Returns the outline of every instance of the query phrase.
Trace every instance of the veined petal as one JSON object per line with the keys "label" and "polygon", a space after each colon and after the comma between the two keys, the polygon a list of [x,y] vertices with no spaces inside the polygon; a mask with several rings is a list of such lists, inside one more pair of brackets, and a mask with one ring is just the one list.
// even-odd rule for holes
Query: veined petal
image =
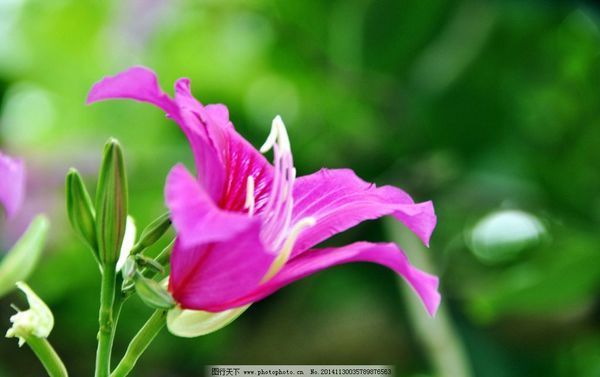
{"label": "veined petal", "polygon": [[184,248],[202,244],[227,240],[247,229],[254,223],[253,219],[241,213],[227,211],[220,209],[198,181],[187,171],[183,165],[179,164],[172,169],[168,176],[165,191],[167,205],[170,211],[174,227],[178,235],[179,242]]}
{"label": "veined petal", "polygon": [[338,233],[348,229],[366,220],[371,220],[387,215],[392,215],[407,226],[427,245],[436,223],[436,219],[431,202],[420,203],[416,204],[409,195],[397,188],[390,186],[377,187],[360,179],[351,169],[339,169],[333,170],[323,169],[316,173],[298,178],[294,187],[294,208],[292,224],[306,217],[313,217],[316,221],[316,225],[302,232],[297,241],[292,255],[294,256]]}
{"label": "veined petal", "polygon": [[12,158],[0,152],[0,204],[4,209],[8,217],[14,216],[22,204],[24,196],[25,186],[25,170],[23,162],[18,159]]}
{"label": "veined petal", "polygon": [[[273,174],[271,165],[252,145],[236,132],[229,118],[229,113],[226,107],[220,104],[203,106],[192,96],[189,79],[179,79],[176,84],[176,94],[175,99],[182,112],[186,124],[196,123],[191,128],[202,136],[208,145],[204,146],[194,140],[200,136],[188,135],[193,149],[200,180],[221,208],[233,211],[244,211],[247,177],[252,176],[255,183],[255,211],[260,212],[267,199]],[[217,168],[217,159],[221,165]]]}
{"label": "veined petal", "polygon": [[257,301],[271,294],[281,288],[295,281],[312,274],[336,265],[354,262],[370,262],[386,266],[402,276],[420,298],[429,314],[434,317],[440,302],[440,295],[438,291],[438,278],[420,270],[411,265],[405,254],[394,243],[380,243],[358,242],[347,246],[338,248],[313,249],[289,261],[282,270],[271,279],[259,287],[256,291],[240,300],[223,305],[217,309],[241,306]]}
{"label": "veined petal", "polygon": [[188,248],[183,247],[180,241],[176,241],[171,258],[171,272],[169,284],[169,288],[174,298],[182,308],[215,312],[225,310],[230,308],[221,308],[223,302],[234,301],[249,294],[257,288],[261,280],[274,260],[275,256],[264,248],[260,239],[260,219],[251,218],[251,226],[228,241],[210,243]]}

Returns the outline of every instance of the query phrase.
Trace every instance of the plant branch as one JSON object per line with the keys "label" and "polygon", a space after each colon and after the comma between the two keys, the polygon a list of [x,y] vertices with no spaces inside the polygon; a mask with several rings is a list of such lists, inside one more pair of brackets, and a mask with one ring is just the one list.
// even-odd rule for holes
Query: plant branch
{"label": "plant branch", "polygon": [[127,349],[125,354],[113,372],[109,377],[124,377],[128,375],[134,367],[137,361],[152,341],[164,326],[167,312],[164,310],[156,310],[131,341]]}

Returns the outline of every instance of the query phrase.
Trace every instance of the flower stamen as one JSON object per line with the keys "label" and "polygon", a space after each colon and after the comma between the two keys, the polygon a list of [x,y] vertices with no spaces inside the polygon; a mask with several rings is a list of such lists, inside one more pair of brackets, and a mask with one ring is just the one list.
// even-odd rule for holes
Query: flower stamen
{"label": "flower stamen", "polygon": [[278,273],[289,259],[296,241],[300,233],[304,230],[315,225],[317,220],[313,217],[305,217],[298,221],[291,229],[283,244],[283,246],[262,280],[263,283],[271,279],[274,275]]}
{"label": "flower stamen", "polygon": [[247,180],[246,191],[246,198],[244,206],[244,209],[248,209],[248,213],[250,217],[254,215],[255,207],[255,198],[254,194],[255,188],[255,182],[253,176],[248,176]]}

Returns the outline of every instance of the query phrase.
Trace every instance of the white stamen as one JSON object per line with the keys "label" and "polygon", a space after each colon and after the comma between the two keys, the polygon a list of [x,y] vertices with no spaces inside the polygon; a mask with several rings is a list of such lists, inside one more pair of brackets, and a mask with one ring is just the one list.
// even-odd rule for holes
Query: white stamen
{"label": "white stamen", "polygon": [[278,115],[273,119],[270,132],[264,144],[261,146],[260,151],[261,153],[265,153],[272,149],[276,143],[279,145],[281,153],[285,153],[291,151],[291,147],[289,141],[286,129],[281,117]]}
{"label": "white stamen", "polygon": [[255,182],[253,176],[248,176],[247,180],[246,193],[246,199],[244,207],[244,208],[249,210],[248,211],[249,216],[253,216],[255,209],[255,199],[254,195],[255,187]]}
{"label": "white stamen", "polygon": [[288,260],[292,252],[295,243],[300,233],[307,228],[314,226],[317,220],[313,217],[305,217],[295,223],[291,230],[290,230],[284,243],[276,258],[265,275],[262,280],[263,283],[271,279],[274,275],[278,273]]}

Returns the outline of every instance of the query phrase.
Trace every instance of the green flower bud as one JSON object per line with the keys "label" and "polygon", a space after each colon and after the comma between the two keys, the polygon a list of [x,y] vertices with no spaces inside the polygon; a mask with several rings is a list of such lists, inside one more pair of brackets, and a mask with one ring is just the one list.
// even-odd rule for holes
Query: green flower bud
{"label": "green flower bud", "polygon": [[107,264],[114,265],[118,260],[126,228],[128,200],[127,183],[122,150],[117,140],[111,138],[105,146],[102,164],[99,174],[96,196],[96,229],[99,258],[103,265]]}
{"label": "green flower bud", "polygon": [[33,336],[40,338],[47,338],[53,328],[54,322],[53,314],[46,304],[34,293],[28,285],[22,282],[15,283],[19,289],[24,292],[27,298],[30,308],[25,311],[19,311],[9,319],[13,326],[6,332],[6,338],[15,337],[19,338],[19,346],[23,345],[28,337]]}
{"label": "green flower bud", "polygon": [[167,232],[171,225],[170,214],[167,212],[156,219],[145,228],[142,232],[139,240],[132,251],[132,254],[136,254],[141,252],[145,249],[153,245]]}
{"label": "green flower bud", "polygon": [[214,332],[228,325],[240,316],[250,305],[214,313],[212,312],[182,309],[178,306],[170,310],[167,315],[167,327],[172,334],[177,336],[189,338],[201,336]]}
{"label": "green flower bud", "polygon": [[13,289],[18,281],[26,280],[36,265],[42,252],[43,247],[49,227],[49,222],[45,216],[39,214],[31,223],[26,231],[0,263],[0,297]]}
{"label": "green flower bud", "polygon": [[80,175],[76,169],[71,168],[66,178],[66,196],[67,212],[71,225],[76,232],[92,250],[95,258],[99,263],[95,225],[95,214],[94,207],[84,183]]}
{"label": "green flower bud", "polygon": [[138,273],[135,279],[135,287],[136,291],[144,303],[153,308],[158,309],[169,309],[175,307],[175,302],[170,294],[161,284],[156,281],[144,277]]}

